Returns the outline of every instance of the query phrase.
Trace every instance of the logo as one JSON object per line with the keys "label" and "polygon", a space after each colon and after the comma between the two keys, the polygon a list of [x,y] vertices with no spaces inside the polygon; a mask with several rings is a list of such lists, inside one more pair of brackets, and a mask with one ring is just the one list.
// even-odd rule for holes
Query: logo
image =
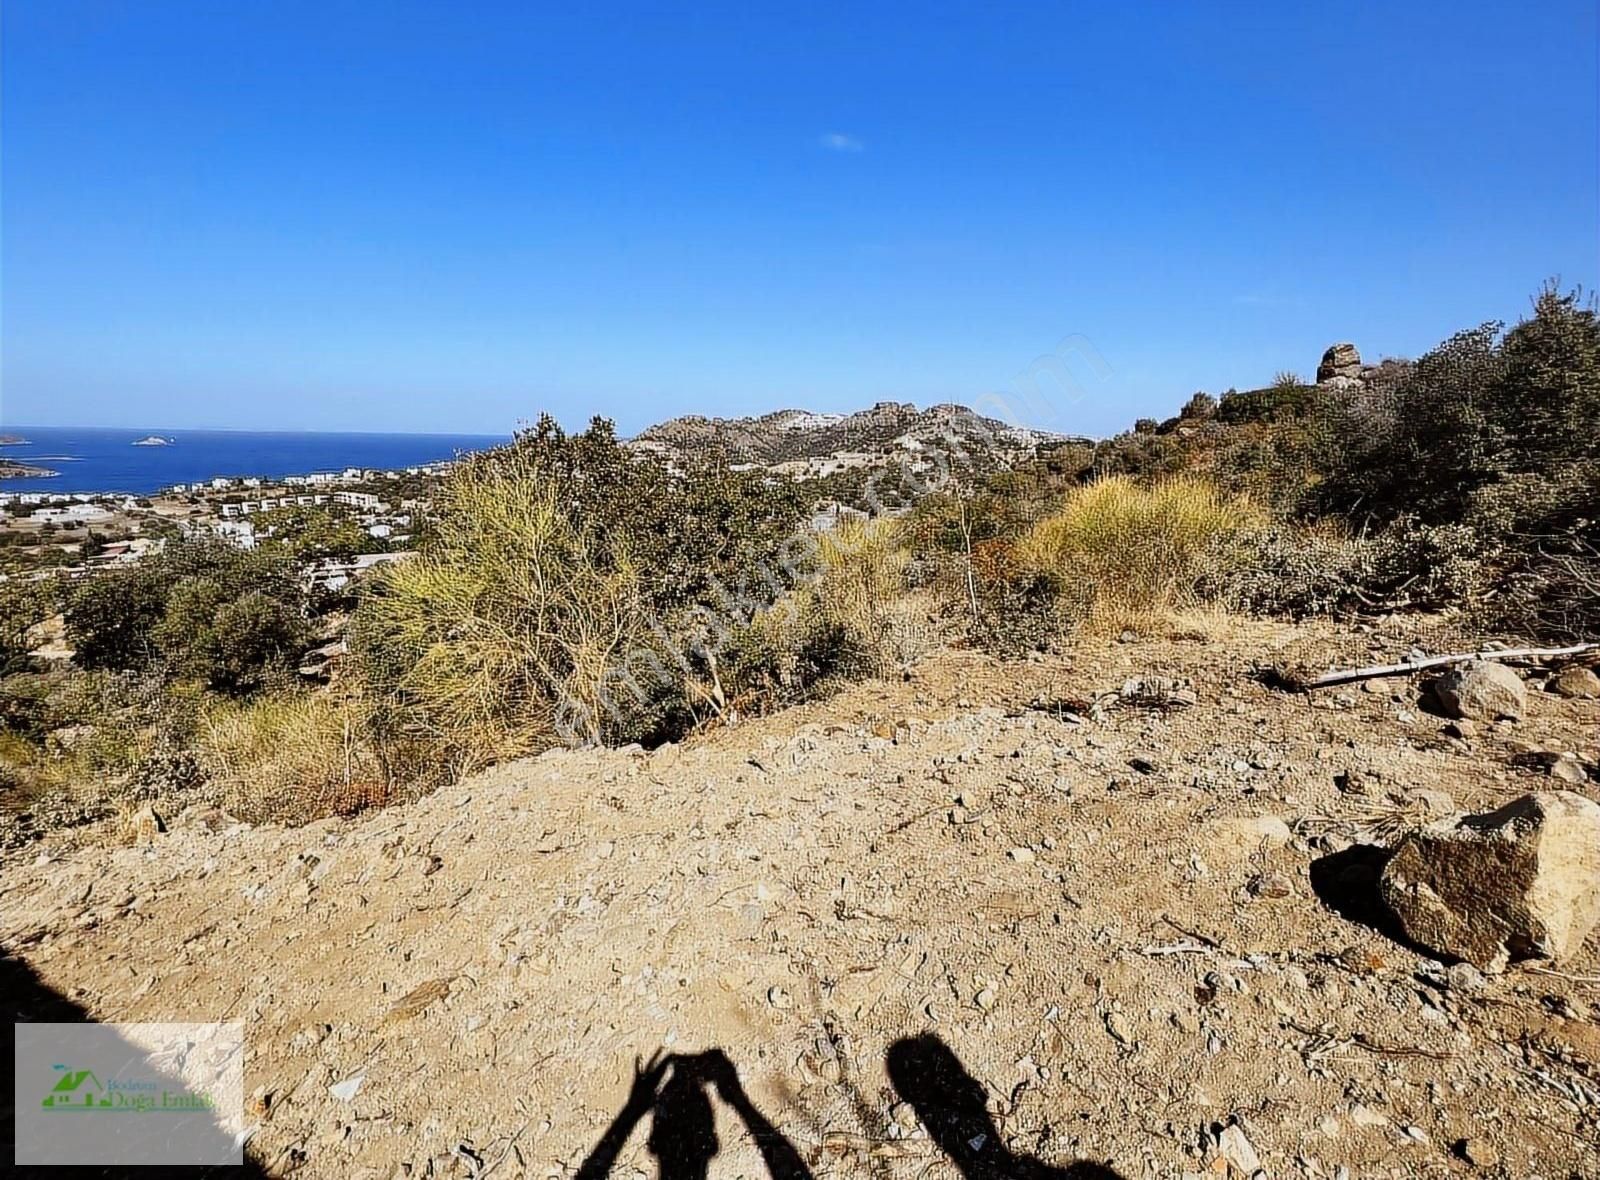
{"label": "logo", "polygon": [[243,1145],[249,1134],[243,1110],[243,1028],[237,1023],[103,1023],[83,1022],[19,1022],[14,1025],[14,1163],[18,1165],[239,1165],[243,1159]]}
{"label": "logo", "polygon": [[210,1109],[215,1105],[207,1095],[172,1085],[154,1077],[138,1078],[115,1077],[103,1084],[92,1069],[73,1069],[61,1062],[51,1066],[56,1076],[54,1083],[41,1101],[42,1108],[53,1113],[74,1112],[107,1113],[191,1112]]}

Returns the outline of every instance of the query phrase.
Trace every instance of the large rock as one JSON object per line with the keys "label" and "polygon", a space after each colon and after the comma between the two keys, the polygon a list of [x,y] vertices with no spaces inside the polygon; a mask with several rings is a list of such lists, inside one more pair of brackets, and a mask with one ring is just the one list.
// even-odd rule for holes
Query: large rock
{"label": "large rock", "polygon": [[1502,971],[1511,960],[1533,958],[1559,960],[1574,954],[1600,919],[1600,805],[1566,790],[1526,795],[1486,815],[1453,817],[1408,835],[1385,867],[1380,879],[1380,892],[1411,940],[1441,955],[1465,961],[1485,971]]}
{"label": "large rock", "polygon": [[1319,383],[1340,379],[1358,379],[1362,370],[1362,362],[1359,352],[1354,344],[1342,341],[1331,346],[1325,352],[1317,369],[1316,378]]}
{"label": "large rock", "polygon": [[1575,699],[1593,699],[1600,698],[1600,678],[1591,668],[1574,665],[1566,668],[1553,677],[1549,684],[1550,691],[1564,697]]}
{"label": "large rock", "polygon": [[1515,671],[1501,664],[1489,661],[1474,661],[1446,671],[1433,684],[1434,696],[1449,717],[1479,721],[1492,721],[1502,718],[1520,719],[1525,712],[1526,690],[1523,681]]}

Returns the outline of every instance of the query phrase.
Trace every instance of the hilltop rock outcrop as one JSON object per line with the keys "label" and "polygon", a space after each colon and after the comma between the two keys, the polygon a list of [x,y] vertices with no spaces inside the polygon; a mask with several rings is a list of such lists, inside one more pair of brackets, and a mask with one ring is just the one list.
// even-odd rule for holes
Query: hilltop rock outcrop
{"label": "hilltop rock outcrop", "polygon": [[1363,367],[1360,353],[1354,344],[1347,342],[1340,342],[1329,347],[1324,353],[1316,373],[1317,383],[1323,383],[1343,379],[1355,380],[1360,378]]}
{"label": "hilltop rock outcrop", "polygon": [[721,452],[734,461],[766,465],[842,454],[896,451],[914,452],[955,444],[972,451],[1031,454],[1039,444],[1064,441],[1068,436],[1017,426],[983,416],[964,406],[943,404],[920,410],[910,403],[880,402],[869,409],[846,415],[786,409],[753,418],[721,419],[691,416],[665,421],[645,430],[628,444],[637,449],[683,458]]}

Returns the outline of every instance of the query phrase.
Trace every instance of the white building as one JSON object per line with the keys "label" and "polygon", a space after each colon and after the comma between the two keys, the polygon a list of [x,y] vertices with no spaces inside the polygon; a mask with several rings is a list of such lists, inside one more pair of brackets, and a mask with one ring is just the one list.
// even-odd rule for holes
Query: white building
{"label": "white building", "polygon": [[384,506],[377,495],[369,493],[342,491],[333,493],[332,498],[333,502],[339,504],[370,511],[379,511]]}
{"label": "white building", "polygon": [[377,566],[409,557],[410,553],[378,553],[357,555],[349,561],[326,559],[316,563],[306,571],[305,580],[313,587],[337,591]]}
{"label": "white building", "polygon": [[231,542],[241,549],[253,549],[256,544],[255,526],[245,521],[222,521],[214,523],[211,527],[214,534]]}
{"label": "white building", "polygon": [[329,502],[330,496],[326,494],[302,494],[263,498],[258,501],[246,501],[219,505],[222,518],[232,519],[285,508],[301,506],[306,507],[320,506]]}
{"label": "white building", "polygon": [[73,504],[62,508],[39,508],[30,514],[30,519],[42,523],[56,523],[79,524],[109,519],[112,515],[110,511],[96,504]]}

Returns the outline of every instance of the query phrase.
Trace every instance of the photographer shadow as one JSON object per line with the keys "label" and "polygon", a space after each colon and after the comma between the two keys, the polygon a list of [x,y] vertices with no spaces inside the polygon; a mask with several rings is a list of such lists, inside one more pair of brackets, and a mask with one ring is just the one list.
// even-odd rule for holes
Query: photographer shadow
{"label": "photographer shadow", "polygon": [[660,1180],[706,1180],[710,1162],[719,1151],[711,1096],[713,1092],[737,1114],[752,1137],[772,1180],[812,1180],[812,1175],[792,1143],[755,1107],[739,1080],[736,1068],[720,1049],[693,1055],[654,1055],[650,1061],[636,1064],[635,1080],[625,1105],[577,1172],[574,1180],[604,1180],[637,1125],[647,1113],[653,1117],[646,1147],[658,1160]]}
{"label": "photographer shadow", "polygon": [[[796,1147],[756,1109],[741,1085],[733,1064],[720,1049],[694,1055],[658,1055],[636,1064],[635,1079],[627,1101],[576,1174],[575,1180],[605,1180],[638,1124],[649,1114],[652,1123],[645,1146],[658,1162],[660,1180],[705,1180],[721,1145],[716,1134],[712,1095],[732,1107],[753,1139],[772,1180],[813,1180]],[[912,1106],[932,1141],[969,1180],[1125,1180],[1119,1173],[1101,1164],[1079,1160],[1060,1168],[1013,1152],[1005,1144],[986,1106],[984,1089],[939,1036],[924,1034],[900,1040],[887,1051],[886,1068],[895,1091]]]}
{"label": "photographer shadow", "polygon": [[967,1180],[1122,1180],[1119,1174],[1107,1166],[1081,1160],[1060,1168],[1010,1151],[988,1111],[983,1086],[967,1071],[957,1056],[937,1035],[927,1033],[895,1042],[886,1056],[887,1072],[896,1091],[913,1109],[934,1143],[948,1156]]}

